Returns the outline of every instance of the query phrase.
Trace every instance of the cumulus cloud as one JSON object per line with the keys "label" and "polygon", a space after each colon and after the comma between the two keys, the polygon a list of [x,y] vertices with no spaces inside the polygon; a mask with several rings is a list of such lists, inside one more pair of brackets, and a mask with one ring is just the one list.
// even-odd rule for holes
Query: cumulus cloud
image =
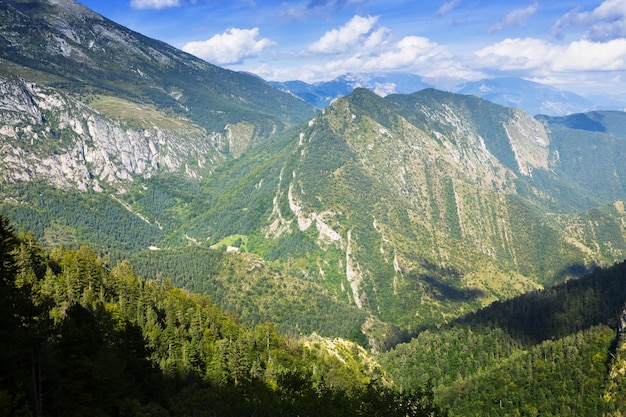
{"label": "cumulus cloud", "polygon": [[408,36],[403,38],[383,52],[374,56],[370,56],[360,60],[363,67],[370,69],[397,69],[423,67],[435,62],[440,63],[444,60],[451,58],[445,48],[423,37],[413,36]]}
{"label": "cumulus cloud", "polygon": [[181,6],[180,0],[131,0],[130,4],[132,8],[139,9],[160,9],[173,7],[177,7]]}
{"label": "cumulus cloud", "polygon": [[535,15],[538,9],[538,3],[534,3],[526,8],[513,10],[506,15],[499,21],[490,27],[489,30],[490,33],[501,31],[509,28],[516,27],[523,27],[530,18]]}
{"label": "cumulus cloud", "polygon": [[465,71],[457,59],[452,56],[445,47],[424,37],[408,36],[398,39],[393,37],[391,30],[385,27],[377,27],[378,17],[363,17],[357,15],[341,27],[326,32],[320,39],[309,46],[306,53],[325,56],[317,58],[317,62],[292,68],[271,69],[266,66],[255,69],[256,72],[269,79],[297,79],[313,81],[332,78],[347,72],[378,71],[401,71],[418,72],[423,75],[431,75],[464,76],[475,75],[474,71]]}
{"label": "cumulus cloud", "polygon": [[626,2],[623,0],[605,0],[596,8],[590,12],[581,12],[579,8],[574,9],[565,15],[556,22],[552,30],[553,36],[560,37],[565,29],[569,26],[584,28],[586,32],[585,38],[594,41],[606,41],[618,38],[626,38]]}
{"label": "cumulus cloud", "polygon": [[545,41],[531,38],[517,39],[508,39],[475,52],[477,65],[486,68],[495,67],[507,71],[523,70],[539,76],[548,74],[587,71],[601,72],[618,71],[626,71],[626,39],[615,39],[608,42],[596,42],[586,39],[563,45],[552,44]]}
{"label": "cumulus cloud", "polygon": [[214,36],[207,40],[190,42],[181,47],[184,51],[206,60],[220,65],[241,63],[245,59],[257,56],[265,49],[276,45],[276,43],[267,38],[262,38],[258,28],[246,29],[230,28],[226,32]]}
{"label": "cumulus cloud", "polygon": [[364,17],[356,15],[347,23],[338,29],[334,29],[325,33],[320,39],[309,46],[308,50],[313,53],[330,54],[337,54],[352,50],[355,48],[362,49],[363,47],[372,48],[376,47],[383,42],[388,32],[386,28],[373,29],[378,20],[378,17]]}

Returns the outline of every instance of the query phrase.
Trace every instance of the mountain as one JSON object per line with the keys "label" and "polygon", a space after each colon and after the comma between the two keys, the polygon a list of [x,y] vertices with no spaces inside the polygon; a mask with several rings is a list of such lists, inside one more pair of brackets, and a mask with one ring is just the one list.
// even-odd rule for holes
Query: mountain
{"label": "mountain", "polygon": [[132,415],[189,416],[301,415],[314,416],[397,416],[430,417],[445,415],[433,402],[429,387],[402,392],[390,381],[374,358],[363,347],[339,338],[325,339],[315,335],[300,337],[280,335],[270,322],[251,327],[243,325],[231,314],[217,307],[208,297],[190,293],[174,287],[167,280],[155,281],[141,279],[127,260],[112,267],[85,245],[77,249],[57,248],[50,252],[41,247],[31,234],[17,236],[4,218],[0,216],[0,363],[3,371],[0,381],[2,416],[39,415],[79,415],[102,416]]}
{"label": "mountain", "polygon": [[489,307],[442,327],[425,329],[413,340],[379,356],[380,362],[398,384],[409,390],[430,381],[433,385],[435,402],[449,407],[450,415],[476,416],[495,415],[530,415],[540,413],[565,416],[586,415],[623,416],[626,397],[624,387],[625,312],[624,307],[626,292],[625,280],[626,266],[623,262],[607,268],[601,268],[586,276],[546,290],[533,292],[502,303],[495,303]]}
{"label": "mountain", "polygon": [[428,89],[410,94],[389,94],[383,97],[360,87],[320,111],[250,75],[223,70],[101,18],[74,2],[2,2],[2,39],[10,46],[2,49],[0,116],[2,120],[0,213],[51,247],[77,247],[86,243],[113,262],[131,259],[144,279],[170,279],[177,286],[210,295],[219,305],[233,310],[249,325],[271,320],[284,332],[348,338],[379,352],[425,326],[446,322],[491,303],[580,276],[599,265],[611,264],[626,257],[624,173],[620,163],[624,148],[623,112],[594,112],[565,117],[538,117],[476,97]]}
{"label": "mountain", "polygon": [[405,73],[363,74],[346,73],[332,80],[310,84],[301,81],[269,82],[275,87],[299,97],[308,103],[319,108],[327,107],[334,99],[348,95],[356,88],[367,88],[382,96],[397,93],[411,93],[433,86],[423,80],[421,76]]}
{"label": "mountain", "polygon": [[[210,171],[226,158],[239,156],[247,147],[264,140],[313,114],[313,108],[290,95],[282,93],[256,77],[216,67],[161,42],[147,38],[100,16],[72,0],[48,1],[43,0],[35,2],[0,1],[1,26],[0,79],[4,120],[3,136],[11,139],[3,149],[5,160],[12,159],[14,164],[3,170],[3,177],[14,180],[41,179],[60,186],[99,189],[107,184],[117,186],[122,182],[137,176],[150,176],[159,171],[182,173],[194,178]],[[14,141],[32,141],[31,152],[24,158]],[[30,126],[28,130],[21,130],[21,125]]]}
{"label": "mountain", "polygon": [[542,114],[552,116],[560,116],[597,110],[625,110],[626,102],[598,95],[588,98],[546,85],[518,78],[504,78],[485,79],[472,82],[460,79],[448,78],[430,78],[408,73],[366,74],[345,74],[331,81],[308,84],[301,81],[273,82],[271,84],[302,99],[312,105],[322,108],[330,104],[332,100],[347,95],[356,88],[363,87],[371,90],[382,96],[390,94],[410,94],[426,88],[436,88],[461,94],[474,95],[504,106],[519,108],[532,115]]}
{"label": "mountain", "polygon": [[495,78],[463,83],[452,90],[458,93],[475,95],[498,104],[522,109],[533,116],[539,114],[553,116],[561,116],[575,113],[579,113],[602,109],[613,110],[624,109],[624,103],[613,103],[605,107],[609,100],[601,98],[596,98],[597,102],[579,95],[542,84],[518,78]]}
{"label": "mountain", "polygon": [[[203,182],[206,197],[198,196],[203,212],[186,223],[184,232],[198,241],[216,242],[227,236],[243,236],[246,250],[285,267],[289,275],[322,285],[374,319],[411,331],[425,325],[445,321],[498,300],[574,278],[600,264],[611,264],[625,257],[626,245],[623,229],[625,189],[612,180],[600,181],[611,170],[616,178],[624,178],[616,165],[625,146],[618,128],[626,119],[623,112],[590,113],[584,116],[606,123],[605,132],[571,129],[582,141],[574,143],[557,135],[557,128],[566,118],[536,119],[520,110],[500,106],[479,98],[428,89],[409,95],[390,95],[382,98],[366,89],[358,89],[348,96],[337,100],[308,123],[249,152],[244,159],[234,161]],[[391,340],[380,339],[380,331],[370,332],[367,320],[362,328],[373,348],[382,349],[399,334],[388,328]],[[595,164],[598,157],[608,161],[606,171],[582,170],[582,166]]]}

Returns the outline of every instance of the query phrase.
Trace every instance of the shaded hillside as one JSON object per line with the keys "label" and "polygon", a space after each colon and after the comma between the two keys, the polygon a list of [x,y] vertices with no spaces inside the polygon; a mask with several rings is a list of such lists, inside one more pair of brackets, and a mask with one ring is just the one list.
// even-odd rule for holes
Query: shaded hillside
{"label": "shaded hillside", "polygon": [[570,181],[599,199],[606,201],[626,198],[626,191],[623,180],[626,174],[623,162],[626,152],[626,117],[624,112],[591,112],[558,118],[543,117],[539,118],[549,131],[554,145],[553,156],[556,173],[562,178]]}
{"label": "shaded hillside", "polygon": [[380,356],[381,361],[397,382],[407,388],[431,380],[434,384],[436,402],[450,406],[451,415],[506,415],[542,413],[546,415],[575,416],[621,415],[626,398],[619,386],[624,383],[623,368],[624,331],[623,320],[626,297],[626,262],[607,268],[600,268],[582,278],[546,290],[529,293],[505,302],[499,302],[438,329],[426,329],[410,342]]}

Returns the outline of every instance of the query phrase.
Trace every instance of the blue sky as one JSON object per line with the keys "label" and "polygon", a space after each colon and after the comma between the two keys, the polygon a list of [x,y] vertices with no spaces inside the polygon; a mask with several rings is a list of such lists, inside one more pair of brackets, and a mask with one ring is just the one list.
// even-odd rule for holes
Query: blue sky
{"label": "blue sky", "polygon": [[521,77],[582,94],[626,94],[626,0],[585,1],[561,0],[530,1],[472,0],[411,1],[399,0],[312,0],[290,1],[235,0],[78,0],[83,4],[108,18],[143,34],[163,41],[222,67],[255,73],[267,80],[281,81],[298,79],[309,82],[329,80],[347,72],[375,72],[396,71],[409,72],[428,77],[457,77],[471,80],[500,76]]}

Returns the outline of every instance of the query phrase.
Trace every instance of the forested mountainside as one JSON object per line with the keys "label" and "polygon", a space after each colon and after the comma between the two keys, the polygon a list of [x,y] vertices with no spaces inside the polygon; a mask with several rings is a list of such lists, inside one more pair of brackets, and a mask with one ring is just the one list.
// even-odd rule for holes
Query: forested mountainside
{"label": "forested mountainside", "polygon": [[[321,283],[381,321],[409,329],[449,319],[495,301],[575,277],[599,264],[609,264],[625,258],[623,188],[599,180],[602,173],[588,172],[586,178],[578,168],[581,160],[599,157],[588,149],[618,153],[625,145],[617,130],[591,134],[573,159],[567,134],[553,141],[559,119],[539,121],[518,110],[505,108],[474,97],[427,90],[411,95],[381,97],[362,89],[328,107],[306,125],[246,154],[245,158],[225,166],[203,183],[204,189],[196,195],[205,211],[188,222],[185,232],[199,242],[218,243],[223,237],[241,236],[241,248],[288,267],[292,275]],[[592,113],[586,117],[611,117],[626,123],[624,113]],[[573,134],[586,135],[579,129],[572,129]]]}
{"label": "forested mountainside", "polygon": [[[220,305],[236,310],[248,324],[261,319],[275,320],[281,329],[349,337],[379,351],[420,326],[448,320],[496,301],[580,275],[598,264],[610,264],[625,257],[623,191],[618,156],[624,145],[618,125],[624,121],[623,113],[591,113],[583,116],[607,121],[606,127],[589,130],[577,125],[563,127],[564,119],[535,119],[522,112],[472,97],[427,90],[411,96],[389,96],[383,99],[365,90],[358,90],[304,124],[249,149],[236,160],[224,162],[202,178],[159,174],[143,180],[139,177],[117,178],[117,190],[56,190],[39,181],[3,183],[2,213],[52,246],[88,243],[117,259],[153,259],[152,263],[138,262],[144,277],[168,276],[178,285],[210,294]],[[225,269],[194,275],[188,271],[206,271],[199,256],[184,264],[173,259],[189,247],[232,246],[249,255],[232,254],[233,262],[219,264]],[[308,294],[316,294],[316,307],[299,309],[300,318],[288,314],[288,305],[307,305]],[[596,164],[603,159],[603,169],[582,171],[583,164]],[[285,305],[266,301],[286,293]],[[47,165],[35,162],[22,164],[31,171]],[[31,148],[30,141],[14,139],[24,149]],[[246,301],[241,301],[241,290],[248,287]],[[251,270],[245,274],[232,274],[231,270]],[[41,140],[49,147],[57,143]],[[4,158],[7,167],[14,159]]]}
{"label": "forested mountainside", "polygon": [[169,280],[144,280],[137,275],[131,263],[122,260],[113,265],[85,245],[75,249],[58,248],[48,252],[29,234],[15,235],[5,219],[0,216],[0,364],[4,370],[0,383],[0,409],[5,416],[52,415],[89,415],[230,416],[234,415],[333,416],[487,416],[520,415],[579,416],[620,416],[625,412],[624,345],[626,286],[626,263],[599,269],[581,279],[498,303],[446,325],[423,329],[414,340],[374,357],[359,345],[338,338],[330,339],[314,335],[284,336],[270,322],[246,327],[233,315],[217,307],[209,297],[175,288]]}
{"label": "forested mountainside", "polygon": [[4,218],[0,217],[0,363],[3,371],[0,380],[0,413],[4,416],[54,415],[61,416],[191,416],[276,416],[432,416],[445,415],[432,403],[432,393],[426,388],[399,391],[370,355],[361,347],[340,339],[329,340],[314,336],[296,339],[279,334],[270,322],[250,327],[240,324],[234,316],[216,307],[208,297],[194,294],[173,287],[169,281],[146,281],[139,278],[128,261],[109,265],[86,245],[76,249],[57,249],[47,253],[30,234],[17,237]]}
{"label": "forested mountainside", "polygon": [[450,415],[468,416],[537,415],[564,416],[620,416],[625,414],[624,366],[626,309],[626,263],[620,263],[610,267],[598,269],[586,276],[545,290],[532,292],[505,302],[496,302],[486,308],[441,327],[425,329],[409,343],[400,345],[378,357],[384,369],[388,370],[396,383],[405,388],[420,386],[426,381],[432,381],[436,403],[450,405]]}

